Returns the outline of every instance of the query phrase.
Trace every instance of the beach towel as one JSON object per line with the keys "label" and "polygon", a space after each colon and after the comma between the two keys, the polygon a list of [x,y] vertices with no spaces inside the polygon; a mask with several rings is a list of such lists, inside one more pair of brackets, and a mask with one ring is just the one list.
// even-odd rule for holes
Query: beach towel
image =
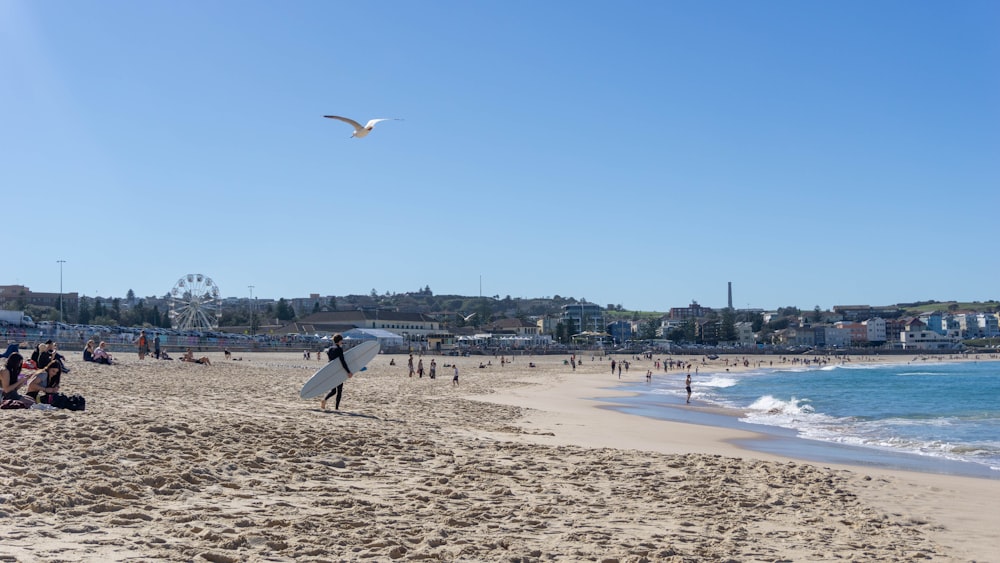
{"label": "beach towel", "polygon": [[16,398],[4,399],[0,404],[0,409],[8,410],[19,409],[27,409],[32,407],[35,403],[30,397],[23,396]]}

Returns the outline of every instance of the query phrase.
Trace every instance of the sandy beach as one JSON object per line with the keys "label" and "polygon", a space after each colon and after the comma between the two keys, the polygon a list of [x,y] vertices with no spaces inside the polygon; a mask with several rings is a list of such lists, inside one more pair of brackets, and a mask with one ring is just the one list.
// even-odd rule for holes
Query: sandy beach
{"label": "sandy beach", "polygon": [[[438,360],[438,379],[407,377],[406,356],[380,356],[346,385],[341,411],[321,411],[318,402],[298,399],[299,387],[321,364],[298,353],[242,354],[239,362],[211,353],[212,366],[137,358],[134,354],[119,354],[120,365],[102,366],[71,360],[72,373],[64,375],[63,392],[87,397],[86,412],[3,411],[6,439],[0,458],[3,488],[0,492],[0,561],[370,561],[409,560],[474,561],[995,561],[1000,537],[1000,481],[805,462],[737,448],[732,442],[753,433],[733,429],[655,420],[617,413],[598,399],[617,394],[606,362],[587,357],[574,372],[559,356],[521,358],[502,368],[497,358],[424,356]],[[634,362],[628,379],[641,380],[653,362]],[[451,382],[453,361],[460,367],[460,385]]]}

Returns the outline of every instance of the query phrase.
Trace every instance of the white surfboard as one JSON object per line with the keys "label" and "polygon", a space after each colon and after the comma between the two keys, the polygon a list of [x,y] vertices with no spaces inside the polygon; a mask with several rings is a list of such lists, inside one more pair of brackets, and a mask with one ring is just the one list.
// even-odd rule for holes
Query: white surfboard
{"label": "white surfboard", "polygon": [[[348,380],[347,373],[338,359],[327,363],[317,371],[313,375],[304,385],[299,396],[304,399],[319,397]],[[344,356],[347,364],[354,374],[358,373],[372,360],[376,357],[379,352],[380,346],[377,340],[370,340],[352,347],[345,352]]]}

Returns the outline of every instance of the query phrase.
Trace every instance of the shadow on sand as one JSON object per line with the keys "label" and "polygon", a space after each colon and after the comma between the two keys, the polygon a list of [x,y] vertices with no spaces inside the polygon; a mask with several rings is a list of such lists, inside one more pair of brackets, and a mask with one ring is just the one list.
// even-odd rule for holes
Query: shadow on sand
{"label": "shadow on sand", "polygon": [[404,421],[397,419],[383,419],[375,415],[328,409],[326,410],[316,408],[318,409],[311,409],[315,412],[318,412],[326,414],[348,417],[354,417],[386,422],[392,422],[399,423]]}

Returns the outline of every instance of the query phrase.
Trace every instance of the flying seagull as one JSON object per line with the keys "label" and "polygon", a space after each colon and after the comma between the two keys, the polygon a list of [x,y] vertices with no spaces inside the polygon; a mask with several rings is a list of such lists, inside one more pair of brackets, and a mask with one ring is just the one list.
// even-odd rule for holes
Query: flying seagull
{"label": "flying seagull", "polygon": [[331,115],[326,115],[323,117],[327,118],[339,120],[349,124],[354,128],[354,132],[351,137],[362,138],[369,134],[377,123],[389,120],[402,120],[397,118],[387,118],[373,119],[367,122],[367,124],[363,126],[359,123],[349,118]]}

